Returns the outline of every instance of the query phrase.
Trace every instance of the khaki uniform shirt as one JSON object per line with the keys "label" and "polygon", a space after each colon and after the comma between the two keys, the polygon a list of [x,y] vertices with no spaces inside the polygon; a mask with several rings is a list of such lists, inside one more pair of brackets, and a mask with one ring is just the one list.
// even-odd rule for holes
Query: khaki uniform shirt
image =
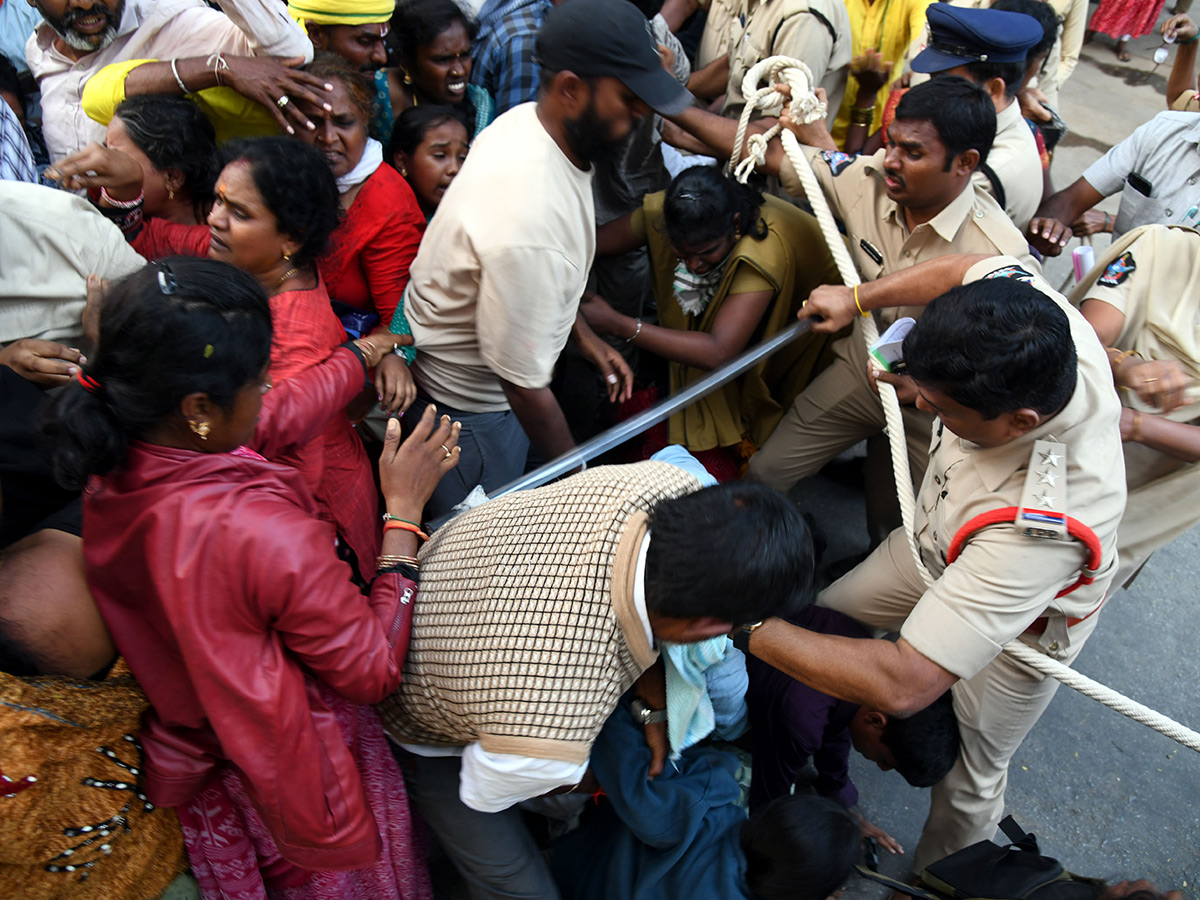
{"label": "khaki uniform shirt", "polygon": [[[901,635],[923,655],[963,679],[971,678],[998,654],[1003,644],[1021,635],[1042,614],[1050,618],[1043,636],[1026,636],[1049,655],[1063,661],[1073,658],[1090,629],[1081,623],[1072,634],[1066,630],[1066,617],[1084,618],[1101,604],[1117,566],[1116,531],[1125,505],[1124,470],[1119,429],[1120,404],[1112,387],[1111,371],[1104,349],[1085,318],[1042,280],[1022,272],[1019,260],[1002,258],[983,261],[971,269],[963,283],[994,277],[1018,277],[1030,281],[1058,304],[1068,316],[1078,359],[1078,382],[1064,409],[1027,434],[999,447],[983,448],[965,441],[940,427],[935,432],[928,469],[918,497],[914,525],[922,559],[936,580],[924,593],[901,628]],[[1057,492],[1056,507],[1080,521],[1094,531],[1102,547],[1101,569],[1093,582],[1055,600],[1055,594],[1075,581],[1087,556],[1079,542],[1028,538],[1006,523],[976,531],[952,566],[945,563],[951,541],[969,520],[984,512],[1020,504],[1028,466],[1044,464],[1031,453],[1037,439],[1055,440],[1066,445],[1066,471],[1046,493]]]}
{"label": "khaki uniform shirt", "polygon": [[[992,169],[1003,188],[1005,196],[1004,210],[1023,233],[1041,202],[1043,190],[1043,172],[1035,138],[1031,130],[1021,115],[1019,104],[1015,99],[1003,110],[997,112],[997,132],[986,162]],[[990,179],[977,168],[972,180],[995,196]]]}
{"label": "khaki uniform shirt", "polygon": [[843,0],[743,0],[738,16],[731,24],[730,41],[730,76],[722,115],[734,118],[740,117],[745,101],[741,88],[746,73],[759,62],[771,56],[780,55],[799,59],[811,69],[814,86],[825,87],[829,108],[828,122],[833,122],[845,91],[852,46],[850,22]]}
{"label": "khaki uniform shirt", "polygon": [[[862,279],[866,282],[930,259],[955,254],[991,254],[1017,257],[1025,269],[1040,274],[1040,266],[1030,254],[1026,239],[989,194],[971,184],[934,218],[909,232],[901,206],[887,196],[883,171],[884,149],[871,156],[852,157],[844,153],[803,147],[835,216],[842,220],[850,237],[851,256]],[[786,156],[779,175],[782,185],[792,195],[803,196],[803,186]],[[903,315],[914,315],[914,310],[892,309],[879,311],[879,317],[886,325]]]}
{"label": "khaki uniform shirt", "polygon": [[728,53],[730,48],[732,27],[737,23],[740,0],[711,0],[707,5],[708,13],[704,29],[694,62],[694,69],[701,69]]}
{"label": "khaki uniform shirt", "polygon": [[[1144,360],[1176,360],[1191,380],[1185,404],[1167,415],[1175,421],[1192,421],[1200,416],[1200,234],[1191,228],[1150,224],[1128,233],[1103,255],[1088,277],[1072,292],[1071,301],[1080,306],[1087,300],[1100,300],[1119,310],[1125,317],[1123,329],[1112,346],[1137,352]],[[1131,408],[1158,414],[1156,410],[1142,403],[1133,391],[1122,391],[1122,403]]]}
{"label": "khaki uniform shirt", "polygon": [[[1164,414],[1142,403],[1134,391],[1120,390],[1121,403],[1147,415],[1160,415],[1177,422],[1200,424],[1200,233],[1180,226],[1152,225],[1133,230],[1114,243],[1071,296],[1072,302],[1103,301],[1124,314],[1123,328],[1112,346],[1137,352],[1145,359],[1177,361],[1190,380],[1183,406]],[[1150,555],[1200,521],[1200,508],[1195,499],[1200,488],[1200,464],[1190,463],[1132,440],[1123,444],[1128,501],[1120,532],[1121,569],[1116,583],[1126,584]]]}

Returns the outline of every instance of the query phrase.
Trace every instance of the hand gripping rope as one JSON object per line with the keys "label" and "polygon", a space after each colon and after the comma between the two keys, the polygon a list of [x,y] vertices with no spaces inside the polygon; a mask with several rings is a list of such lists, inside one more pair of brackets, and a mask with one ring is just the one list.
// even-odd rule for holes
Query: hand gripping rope
{"label": "hand gripping rope", "polygon": [[[861,283],[822,190],[794,133],[778,124],[763,134],[745,138],[749,121],[757,109],[772,115],[780,113],[785,98],[773,86],[779,82],[791,88],[789,114],[794,121],[807,124],[827,117],[827,106],[814,95],[811,72],[802,61],[782,56],[772,56],[751,67],[742,81],[742,94],[747,100],[737,127],[734,149],[727,170],[744,183],[764,160],[768,140],[780,134],[783,148],[803,187],[845,285],[852,287]],[[1053,659],[1016,639],[1004,646],[1004,651],[1026,666],[1052,678],[1151,728],[1200,753],[1200,734]],[[921,560],[913,527],[915,503],[901,411],[894,387],[883,382],[877,382],[884,413],[904,531],[917,569],[927,586],[935,580]],[[868,349],[878,338],[878,332],[872,316],[858,319]],[[975,519],[955,537],[954,558],[969,535],[962,532],[1000,523]],[[1099,567],[1098,547],[1094,553],[1085,538],[1081,538],[1089,552],[1088,567]],[[1095,568],[1084,568],[1081,578],[1067,592],[1085,582]],[[746,159],[739,162],[744,144]]]}

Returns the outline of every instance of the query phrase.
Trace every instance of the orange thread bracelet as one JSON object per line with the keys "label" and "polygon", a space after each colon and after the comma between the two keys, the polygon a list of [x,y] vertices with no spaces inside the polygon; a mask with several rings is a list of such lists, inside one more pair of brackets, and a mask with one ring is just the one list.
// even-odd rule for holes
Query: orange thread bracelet
{"label": "orange thread bracelet", "polygon": [[428,535],[417,526],[405,521],[399,521],[392,519],[385,522],[383,529],[384,534],[393,529],[400,529],[414,534],[424,541],[428,541]]}

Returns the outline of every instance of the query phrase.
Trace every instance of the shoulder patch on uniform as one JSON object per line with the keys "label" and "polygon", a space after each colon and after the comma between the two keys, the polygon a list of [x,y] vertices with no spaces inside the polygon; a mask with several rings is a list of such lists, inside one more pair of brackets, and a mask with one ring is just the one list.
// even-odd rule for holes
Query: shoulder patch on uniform
{"label": "shoulder patch on uniform", "polygon": [[1126,251],[1109,265],[1097,281],[1099,285],[1115,288],[1128,278],[1130,274],[1136,270],[1136,264],[1131,251]]}
{"label": "shoulder patch on uniform", "polygon": [[1010,278],[1028,283],[1033,281],[1034,275],[1018,265],[1010,265],[995,270],[985,275],[983,279]]}
{"label": "shoulder patch on uniform", "polygon": [[821,151],[820,156],[829,166],[834,177],[836,177],[858,157],[854,154],[850,154],[840,151]]}

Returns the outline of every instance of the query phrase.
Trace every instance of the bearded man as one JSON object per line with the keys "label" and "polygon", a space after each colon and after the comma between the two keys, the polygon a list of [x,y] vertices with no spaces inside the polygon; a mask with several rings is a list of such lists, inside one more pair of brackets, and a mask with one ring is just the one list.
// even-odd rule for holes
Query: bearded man
{"label": "bearded man", "polygon": [[478,484],[490,492],[521,475],[531,441],[545,459],[557,457],[575,446],[563,412],[549,387],[555,364],[570,334],[607,379],[611,400],[629,394],[633,376],[619,354],[596,336],[577,313],[595,248],[592,165],[619,146],[649,108],[667,116],[682,111],[692,97],[662,66],[647,19],[632,4],[607,0],[572,0],[550,12],[536,42],[541,68],[538,100],[515,107],[496,119],[479,137],[431,221],[413,266],[403,305],[419,351],[413,370],[419,396],[405,421],[415,421],[431,401],[462,423],[460,465],[441,483],[426,509],[432,517],[447,512]]}
{"label": "bearded man", "polygon": [[[218,0],[223,12],[211,9],[200,0],[28,0],[44,17],[26,43],[26,61],[41,90],[44,136],[53,163],[95,141],[103,141],[105,127],[84,114],[80,97],[90,76],[111,63],[137,59],[173,60],[178,57],[212,56],[209,67],[222,65],[217,55],[282,57],[305,63],[311,61],[313,49],[307,34],[287,15],[286,7],[274,0]],[[277,81],[287,82],[276,63],[251,80],[260,83],[272,98],[285,95],[269,87]],[[210,85],[197,83],[179,86],[183,93]]]}

